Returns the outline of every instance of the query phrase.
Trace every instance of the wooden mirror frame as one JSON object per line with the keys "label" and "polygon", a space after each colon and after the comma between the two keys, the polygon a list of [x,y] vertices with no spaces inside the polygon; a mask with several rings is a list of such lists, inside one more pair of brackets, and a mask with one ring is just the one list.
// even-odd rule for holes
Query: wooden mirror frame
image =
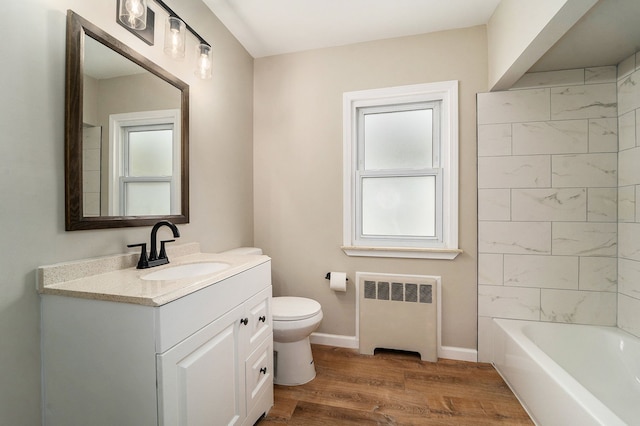
{"label": "wooden mirror frame", "polygon": [[[67,15],[66,48],[65,128],[65,225],[67,231],[142,226],[150,226],[161,220],[168,220],[174,223],[189,223],[189,145],[188,141],[189,127],[189,86],[157,65],[69,9]],[[131,216],[109,216],[87,217],[83,216],[82,160],[83,102],[84,74],[84,35],[92,38],[180,90],[181,94],[181,214],[173,215]]]}

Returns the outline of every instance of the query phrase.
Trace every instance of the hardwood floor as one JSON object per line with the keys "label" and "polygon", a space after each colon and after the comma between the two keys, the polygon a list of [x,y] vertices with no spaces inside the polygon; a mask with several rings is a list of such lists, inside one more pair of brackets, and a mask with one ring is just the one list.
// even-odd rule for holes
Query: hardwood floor
{"label": "hardwood floor", "polygon": [[436,363],[422,362],[417,355],[391,351],[384,351],[373,356],[359,355],[358,350],[312,345],[317,374],[316,378],[308,384],[291,387],[275,385],[275,404],[268,416],[257,422],[258,426],[281,424],[310,426],[321,425],[486,425],[534,425],[506,384],[492,366],[488,364],[441,360]]}

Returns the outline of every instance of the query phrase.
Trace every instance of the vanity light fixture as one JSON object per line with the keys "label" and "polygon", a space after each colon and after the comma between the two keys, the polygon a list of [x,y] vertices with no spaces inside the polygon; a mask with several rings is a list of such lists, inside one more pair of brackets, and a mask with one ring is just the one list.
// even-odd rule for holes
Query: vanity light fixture
{"label": "vanity light fixture", "polygon": [[[205,40],[161,0],[154,0],[154,2],[167,12],[168,16],[165,27],[164,46],[164,52],[173,58],[180,59],[185,58],[186,30],[198,39],[198,44],[196,48],[196,64],[195,75],[203,79],[208,79],[212,77],[212,52],[211,45]],[[148,0],[118,0],[118,19],[119,23],[145,40],[148,44],[153,45],[153,11],[147,8]],[[144,31],[152,33],[145,38],[139,33]]]}
{"label": "vanity light fixture", "polygon": [[212,75],[212,60],[211,45],[207,42],[191,27],[183,20],[168,6],[161,0],[154,0],[156,4],[163,8],[169,15],[166,26],[165,35],[165,44],[164,49],[165,53],[174,58],[183,59],[185,55],[185,35],[187,30],[198,39],[199,43],[196,48],[196,69],[195,74],[203,79],[209,79]]}

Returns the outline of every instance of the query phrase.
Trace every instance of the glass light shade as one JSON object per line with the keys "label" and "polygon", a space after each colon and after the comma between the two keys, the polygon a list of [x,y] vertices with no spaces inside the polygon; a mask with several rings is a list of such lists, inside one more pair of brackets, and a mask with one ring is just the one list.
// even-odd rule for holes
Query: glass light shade
{"label": "glass light shade", "polygon": [[120,0],[119,9],[119,20],[125,25],[133,29],[139,30],[143,30],[146,28],[147,14],[147,0]]}
{"label": "glass light shade", "polygon": [[210,46],[201,42],[196,48],[196,65],[195,74],[202,79],[210,79],[212,76],[212,50]]}
{"label": "glass light shade", "polygon": [[183,21],[176,17],[171,16],[166,19],[164,42],[164,52],[173,58],[180,59],[185,57],[185,44],[186,26]]}

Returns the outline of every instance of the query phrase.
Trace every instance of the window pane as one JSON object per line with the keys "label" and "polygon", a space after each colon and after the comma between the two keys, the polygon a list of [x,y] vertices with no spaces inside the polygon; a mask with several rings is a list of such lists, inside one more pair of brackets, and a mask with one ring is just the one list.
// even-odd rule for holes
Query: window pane
{"label": "window pane", "polygon": [[145,131],[133,131],[129,133],[129,153],[128,176],[134,176],[138,177],[147,176],[171,176],[172,172],[173,152],[172,148],[173,142],[173,130],[147,130]]}
{"label": "window pane", "polygon": [[432,168],[432,123],[433,109],[428,109],[366,114],[364,118],[364,165],[366,170],[422,168]]}
{"label": "window pane", "polygon": [[167,215],[171,214],[170,203],[170,182],[125,182],[124,186],[125,196],[125,215],[139,216],[142,215]]}
{"label": "window pane", "polygon": [[435,233],[436,180],[435,176],[419,176],[415,177],[385,177],[363,178],[362,185],[362,233],[365,236],[434,237]]}

